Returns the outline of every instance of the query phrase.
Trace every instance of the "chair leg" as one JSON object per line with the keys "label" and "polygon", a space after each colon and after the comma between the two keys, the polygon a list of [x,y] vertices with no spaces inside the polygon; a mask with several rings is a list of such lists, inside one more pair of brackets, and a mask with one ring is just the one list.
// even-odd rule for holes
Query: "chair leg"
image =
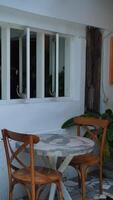
{"label": "chair leg", "polygon": [[13,200],[13,190],[14,186],[12,182],[9,182],[9,200]]}
{"label": "chair leg", "polygon": [[25,190],[27,191],[28,199],[29,200],[31,199],[31,194],[29,190]]}
{"label": "chair leg", "polygon": [[23,185],[28,197],[28,200],[31,200],[31,189],[29,185],[30,184],[26,184],[22,183],[22,185]]}
{"label": "chair leg", "polygon": [[9,191],[9,200],[13,200],[13,198],[12,191]]}
{"label": "chair leg", "polygon": [[85,183],[86,179],[85,181],[86,177],[86,171],[84,167],[85,166],[80,166],[81,182],[82,196],[82,200],[86,200],[86,188]]}
{"label": "chair leg", "polygon": [[102,183],[103,179],[102,174],[102,165],[100,165],[99,174],[99,180],[100,178],[99,182],[100,181],[99,185],[100,183],[100,194],[102,194]]}
{"label": "chair leg", "polygon": [[31,200],[35,200],[36,196],[35,195],[35,185],[32,185],[31,192]]}
{"label": "chair leg", "polygon": [[57,189],[59,197],[59,200],[63,200],[63,196],[61,188],[61,186],[60,182],[57,182],[56,185],[57,185]]}
{"label": "chair leg", "polygon": [[35,196],[36,200],[38,200],[43,190],[43,185],[41,186],[37,186],[35,193],[35,195],[36,197]]}
{"label": "chair leg", "polygon": [[[78,172],[78,177],[77,175],[78,181],[78,185],[80,189],[81,187],[81,176],[80,171],[80,167],[78,167],[77,174]],[[75,167],[75,169],[76,169],[76,168]]]}

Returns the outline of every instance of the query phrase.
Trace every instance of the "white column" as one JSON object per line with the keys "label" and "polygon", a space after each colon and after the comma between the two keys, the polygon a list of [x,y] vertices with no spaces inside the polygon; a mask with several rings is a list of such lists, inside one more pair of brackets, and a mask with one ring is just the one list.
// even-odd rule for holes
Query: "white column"
{"label": "white column", "polygon": [[27,71],[26,78],[26,90],[27,94],[26,92],[27,98],[28,100],[30,97],[30,28],[27,28],[26,31],[26,73]]}
{"label": "white column", "polygon": [[37,33],[36,48],[36,95],[37,99],[39,97],[43,98],[44,97],[45,87],[44,85],[45,81],[45,70],[44,65],[45,67],[44,62],[44,57],[45,53],[44,55],[45,50],[44,43],[44,33]]}
{"label": "white column", "polygon": [[59,34],[56,34],[56,97],[58,97],[59,93]]}
{"label": "white column", "polygon": [[70,59],[71,60],[70,67],[70,77],[73,77],[70,80],[70,90],[72,98],[73,98],[80,102],[80,104],[83,111],[84,105],[84,101],[85,83],[85,58],[86,42],[84,38],[76,37],[71,39],[71,47],[70,52],[71,50]]}
{"label": "white column", "polygon": [[1,42],[2,58],[2,68],[1,66],[2,74],[1,72],[2,76],[2,99],[5,100],[9,100],[10,98],[10,28],[8,27],[2,27],[1,30]]}

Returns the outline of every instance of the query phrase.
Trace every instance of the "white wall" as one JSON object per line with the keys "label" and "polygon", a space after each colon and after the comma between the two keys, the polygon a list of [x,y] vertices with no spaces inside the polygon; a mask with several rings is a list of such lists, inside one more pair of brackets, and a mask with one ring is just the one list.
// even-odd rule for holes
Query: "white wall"
{"label": "white wall", "polygon": [[[84,26],[83,26],[74,22],[91,25],[109,29],[109,30],[113,30],[113,21],[112,23],[113,15],[113,1],[111,0],[71,0],[37,0],[10,0],[10,4],[8,0],[0,0],[0,9],[0,21],[2,25],[6,22],[13,24],[23,25],[45,29],[53,31],[59,31],[63,33],[71,34],[76,36],[75,40],[76,44],[72,43],[72,57],[75,57],[76,63],[72,63],[72,69],[71,73],[75,75],[71,83],[73,84],[70,86],[74,88],[73,95],[74,99],[63,101],[65,100],[58,101],[57,98],[54,102],[53,100],[49,102],[47,101],[31,103],[26,102],[26,103],[15,104],[7,103],[0,104],[0,129],[4,128],[8,128],[12,130],[16,130],[22,132],[45,132],[51,130],[59,130],[63,122],[67,119],[75,115],[83,113],[84,109],[84,100],[85,66],[85,41]],[[104,60],[103,68],[107,70],[106,60]],[[3,154],[0,154],[2,162],[3,164],[5,158]],[[3,166],[4,165],[0,165],[0,171],[5,170]],[[7,190],[5,185],[0,189],[3,191]],[[3,198],[3,195],[0,200],[6,200],[7,197]],[[16,10],[11,8],[18,8]],[[29,13],[23,11],[25,11],[31,12]],[[111,89],[110,92],[111,95]]]}
{"label": "white wall", "polygon": [[10,7],[16,8],[21,10],[28,11],[32,13],[34,13],[45,16],[53,17],[59,19],[63,19],[67,21],[71,21],[83,24],[92,25],[111,30],[113,30],[113,20],[112,22],[113,16],[113,1],[111,0],[45,0],[28,0],[9,0],[0,0],[0,5],[4,5]]}
{"label": "white wall", "polygon": [[6,105],[0,105],[0,129],[5,128],[22,132],[26,132],[30,133],[31,132],[35,133],[39,133],[43,131],[45,132],[49,130],[56,130],[61,128],[61,126],[65,119],[80,113],[81,110],[81,113],[83,108],[80,105],[80,100],[76,101],[72,100],[73,101],[62,101],[60,102],[52,100],[51,102],[35,103],[12,104]]}
{"label": "white wall", "polygon": [[110,108],[113,110],[113,84],[110,84],[109,81],[109,63],[110,53],[109,55],[110,51],[110,37],[113,36],[113,32],[111,32],[105,31],[103,35],[103,40],[102,57],[102,65],[101,82],[101,111],[102,113],[105,109]]}
{"label": "white wall", "polygon": [[[82,108],[80,104],[80,100],[76,101],[58,102],[53,102],[35,103],[31,104],[27,103],[19,104],[0,105],[0,129],[5,128],[7,128],[11,130],[15,130],[21,132],[26,132],[31,133],[29,132],[36,133],[42,133],[52,131],[52,129],[55,133],[56,131],[60,133],[60,129],[63,122],[67,119],[75,115],[76,114],[82,113],[83,108]],[[7,171],[5,155],[4,153],[2,141],[0,141],[0,184],[2,180],[2,185],[0,188],[0,200],[7,200],[8,198],[8,186]],[[15,192],[16,197],[21,197],[23,193],[19,191],[18,196]],[[18,191],[19,187],[17,190]]]}
{"label": "white wall", "polygon": [[[5,128],[16,131],[23,132],[28,132],[37,133],[53,131],[60,131],[62,123],[67,119],[73,116],[83,113],[84,109],[84,94],[85,72],[85,26],[56,19],[32,14],[21,11],[18,11],[10,8],[0,7],[0,24],[5,26],[5,23],[13,25],[22,26],[29,26],[33,28],[36,27],[42,29],[69,34],[72,36],[71,45],[71,59],[77,62],[72,62],[70,67],[72,76],[71,80],[72,98],[66,100],[62,98],[49,101],[47,100],[31,102],[27,101],[21,101],[19,104],[5,101],[3,102],[0,101],[0,129]],[[1,179],[4,178],[5,182],[3,186],[1,187],[0,192],[0,200],[4,200],[8,199],[7,194],[8,190],[7,189],[7,177],[5,159],[4,153],[2,145],[0,145],[1,149],[0,160],[1,160],[0,165],[0,171],[2,171]],[[6,190],[5,195],[3,194]]]}
{"label": "white wall", "polygon": [[72,36],[71,43],[71,60],[73,60],[70,67],[71,69],[71,81],[72,99],[64,100],[57,100],[59,99],[48,101],[43,101],[32,103],[28,103],[14,104],[7,104],[7,102],[2,104],[2,106],[0,101],[0,128],[4,128],[4,127],[12,129],[16,129],[19,131],[28,131],[32,132],[33,131],[55,129],[59,129],[64,121],[65,120],[74,115],[82,113],[84,110],[84,94],[85,72],[85,46],[86,48],[85,39],[85,26],[79,24],[66,22],[67,21],[59,20],[55,19],[24,12],[15,10],[11,8],[0,7],[0,22],[4,27],[6,23],[12,25],[12,28],[16,23],[16,26],[28,26],[34,28],[48,30],[56,32],[57,31],[61,33],[69,34]]}

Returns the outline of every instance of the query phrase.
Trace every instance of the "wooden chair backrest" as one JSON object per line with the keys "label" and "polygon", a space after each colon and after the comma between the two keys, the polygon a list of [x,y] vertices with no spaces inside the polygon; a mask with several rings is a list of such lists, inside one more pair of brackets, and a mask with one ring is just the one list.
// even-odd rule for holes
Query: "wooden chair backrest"
{"label": "wooden chair backrest", "polygon": [[[90,134],[91,134],[91,139],[95,138],[93,136],[99,135],[98,134],[98,129],[101,128],[102,128],[103,132],[102,135],[102,139],[100,145],[100,155],[102,159],[104,147],[106,138],[107,129],[109,122],[109,121],[105,119],[101,119],[92,117],[87,117],[79,116],[77,117],[76,117],[72,120],[74,120],[74,123],[77,127],[77,135],[80,136],[80,127],[85,127],[87,132]],[[89,127],[93,127],[94,131],[92,132]]]}
{"label": "wooden chair backrest", "polygon": [[[28,169],[29,168],[31,175],[31,181],[34,185],[34,144],[35,144],[39,142],[39,137],[35,135],[28,134],[24,134],[10,131],[11,130],[3,129],[2,132],[3,139],[5,150],[7,162],[8,168],[9,179],[11,179],[13,171],[18,169],[20,168],[24,168]],[[25,150],[28,145],[29,151],[28,150],[29,156],[29,160],[30,160],[29,164],[26,164],[24,160],[21,160],[18,156]],[[17,148],[12,148],[12,144],[11,146],[12,141],[19,142],[21,142],[20,143]],[[16,165],[15,166],[14,161],[16,161]],[[19,164],[19,167],[17,167],[17,164]]]}

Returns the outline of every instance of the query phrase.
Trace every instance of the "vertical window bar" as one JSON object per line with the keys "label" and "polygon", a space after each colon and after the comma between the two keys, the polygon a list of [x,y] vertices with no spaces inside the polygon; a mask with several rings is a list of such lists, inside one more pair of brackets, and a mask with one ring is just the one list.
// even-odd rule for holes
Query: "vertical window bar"
{"label": "vertical window bar", "polygon": [[59,88],[58,80],[59,78],[59,35],[57,32],[56,37],[56,97],[58,97],[59,93],[58,94]]}
{"label": "vertical window bar", "polygon": [[45,53],[44,44],[44,33],[37,33],[36,48],[36,97],[39,98],[37,97],[42,97],[43,99],[45,91],[44,78],[45,71],[43,70],[45,70],[44,67],[44,51]]}
{"label": "vertical window bar", "polygon": [[2,99],[5,100],[9,100],[10,98],[10,28],[8,27],[2,27],[1,33],[2,37],[1,36],[2,56]]}
{"label": "vertical window bar", "polygon": [[22,91],[22,36],[20,36],[19,39],[19,92],[21,95]]}
{"label": "vertical window bar", "polygon": [[30,97],[30,28],[27,28],[26,31],[26,37],[27,35],[26,42],[26,69],[27,73],[26,86],[26,91],[27,99],[31,98]]}

